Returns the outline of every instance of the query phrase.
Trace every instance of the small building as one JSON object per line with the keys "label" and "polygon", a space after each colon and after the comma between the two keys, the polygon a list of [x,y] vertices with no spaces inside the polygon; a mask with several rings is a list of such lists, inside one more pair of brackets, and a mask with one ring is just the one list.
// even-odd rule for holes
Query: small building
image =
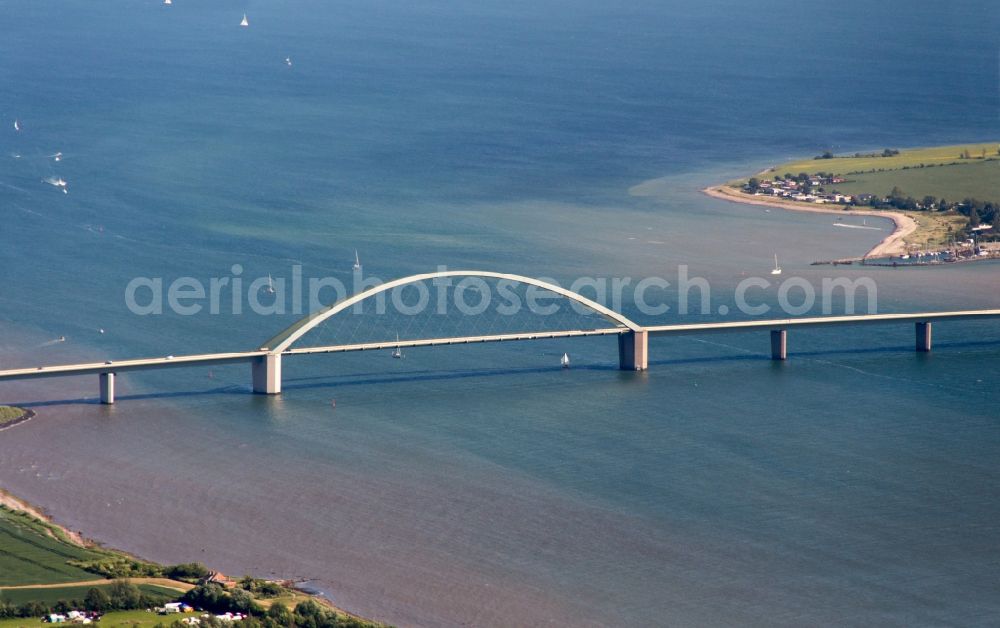
{"label": "small building", "polygon": [[183,603],[179,602],[172,602],[164,604],[163,609],[163,613],[166,614],[178,613],[182,612]]}
{"label": "small building", "polygon": [[65,615],[61,614],[49,614],[46,620],[50,623],[65,623],[67,619]]}

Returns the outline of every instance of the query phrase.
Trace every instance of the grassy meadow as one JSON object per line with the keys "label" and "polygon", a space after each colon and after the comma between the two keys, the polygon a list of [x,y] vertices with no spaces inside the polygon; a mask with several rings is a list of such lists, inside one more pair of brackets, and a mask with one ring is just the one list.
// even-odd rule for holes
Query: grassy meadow
{"label": "grassy meadow", "polygon": [[[109,581],[106,585],[92,585],[37,588],[15,589],[0,589],[0,598],[16,605],[34,601],[47,605],[53,605],[60,601],[83,600],[91,588],[96,588],[108,590],[113,583]],[[160,604],[178,598],[181,594],[177,590],[146,584],[137,584],[139,589]]]}
{"label": "grassy meadow", "polygon": [[[101,628],[151,628],[157,624],[168,625],[172,621],[171,617],[167,617],[143,610],[136,610],[132,611],[114,611],[106,613],[98,624]],[[0,628],[42,628],[50,625],[42,622],[40,618],[11,618],[9,619],[0,619]]]}
{"label": "grassy meadow", "polygon": [[872,193],[878,195],[888,195],[894,186],[898,186],[906,195],[919,199],[929,195],[953,201],[960,201],[966,198],[973,198],[981,200],[1000,201],[1000,160],[985,161],[978,160],[971,163],[953,165],[859,174],[846,176],[848,182],[831,186],[846,194]]}
{"label": "grassy meadow", "polygon": [[0,423],[21,417],[24,413],[24,409],[12,406],[0,405]]}
{"label": "grassy meadow", "polygon": [[[899,154],[886,157],[879,156],[845,157],[836,156],[831,159],[803,159],[782,164],[773,168],[775,174],[808,172],[813,173],[819,171],[843,174],[883,170],[900,170],[905,167],[910,168],[918,167],[922,164],[926,166],[958,163],[975,163],[983,161],[982,157],[989,158],[1000,158],[1000,141],[983,143],[907,149],[900,150]],[[962,155],[967,152],[971,159],[962,159]]]}
{"label": "grassy meadow", "polygon": [[[905,195],[920,199],[928,195],[956,202],[969,198],[997,202],[1000,198],[1000,143],[993,142],[979,144],[957,145],[902,150],[894,156],[835,157],[831,159],[807,159],[788,162],[769,169],[760,176],[824,172],[842,175],[848,180],[844,183],[828,186],[828,191],[832,190],[851,195],[865,193],[886,197],[894,187],[899,187]],[[747,178],[732,183],[742,185]],[[971,158],[961,158],[966,152]]]}
{"label": "grassy meadow", "polygon": [[64,538],[59,530],[23,513],[16,513],[6,508],[0,508],[0,588],[6,586],[32,584],[54,584],[99,579],[95,575],[69,564],[69,560],[92,560],[102,557],[103,551],[79,547]]}

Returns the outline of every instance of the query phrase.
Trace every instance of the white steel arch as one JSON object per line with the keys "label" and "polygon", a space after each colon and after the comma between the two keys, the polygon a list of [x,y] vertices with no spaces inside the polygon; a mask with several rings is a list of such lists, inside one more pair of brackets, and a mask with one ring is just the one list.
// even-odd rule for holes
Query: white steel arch
{"label": "white steel arch", "polygon": [[534,286],[545,289],[581,304],[594,311],[615,324],[633,331],[641,331],[641,327],[623,315],[575,292],[547,282],[532,278],[513,274],[473,270],[450,270],[409,276],[375,286],[304,317],[263,344],[259,350],[274,353],[282,353],[312,329],[351,306],[394,288],[423,281],[449,277],[475,277],[505,280]]}

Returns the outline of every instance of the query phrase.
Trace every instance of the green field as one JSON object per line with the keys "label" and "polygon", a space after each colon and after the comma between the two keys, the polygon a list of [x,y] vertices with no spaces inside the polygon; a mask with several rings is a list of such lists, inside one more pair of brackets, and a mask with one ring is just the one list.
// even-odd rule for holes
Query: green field
{"label": "green field", "polygon": [[988,161],[978,160],[974,162],[954,165],[870,173],[846,176],[849,182],[830,186],[844,193],[850,194],[869,193],[877,195],[888,195],[894,186],[898,186],[905,195],[920,199],[928,195],[953,201],[961,201],[966,198],[973,198],[986,201],[1000,201],[1000,160]]}
{"label": "green field", "polygon": [[[835,157],[831,159],[804,159],[786,163],[775,167],[773,172],[778,174],[807,172],[811,174],[821,171],[842,174],[882,169],[887,170],[897,170],[906,167],[918,167],[922,164],[931,165],[949,164],[953,162],[968,163],[981,162],[985,151],[985,158],[999,158],[1000,143],[996,142],[975,144],[954,145],[924,148],[902,149],[899,154],[889,157]],[[961,159],[960,156],[967,151],[972,159]]]}
{"label": "green field", "polygon": [[12,406],[0,405],[0,423],[21,417],[24,413],[24,409]]}
{"label": "green field", "polygon": [[25,514],[15,513],[7,508],[0,508],[0,585],[47,584],[92,580],[100,577],[68,564],[68,560],[93,560],[104,555],[104,551],[81,548],[65,540],[57,529]]}
{"label": "green field", "polygon": [[[169,625],[171,618],[142,610],[135,611],[115,611],[107,613],[102,617],[98,625],[102,628],[151,628],[157,624]],[[0,628],[42,628],[50,625],[37,618],[16,618],[12,619],[0,619]]]}
{"label": "green field", "polygon": [[[0,600],[5,600],[16,605],[34,601],[47,605],[53,605],[60,601],[83,600],[89,590],[93,587],[107,589],[113,584],[109,581],[106,585],[71,586],[52,588],[8,589],[0,589]],[[144,593],[156,600],[158,604],[176,599],[182,594],[178,591],[147,584],[138,584],[138,588]]]}

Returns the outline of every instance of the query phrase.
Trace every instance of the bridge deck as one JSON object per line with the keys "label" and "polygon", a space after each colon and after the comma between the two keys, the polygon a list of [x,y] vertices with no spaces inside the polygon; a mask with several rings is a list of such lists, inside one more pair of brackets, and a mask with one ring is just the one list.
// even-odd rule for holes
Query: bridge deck
{"label": "bridge deck", "polygon": [[652,336],[694,334],[764,330],[849,325],[879,324],[897,322],[929,322],[960,319],[967,320],[1000,317],[1000,310],[975,310],[965,311],[889,314],[877,314],[760,320],[674,325],[651,326],[644,328]]}
{"label": "bridge deck", "polygon": [[[838,316],[650,326],[643,328],[650,336],[660,336],[765,330],[784,330],[795,328],[955,320],[968,320],[1000,317],[1000,309],[987,310]],[[188,355],[13,369],[0,371],[0,381],[65,376],[116,373],[179,367],[251,362],[269,354],[264,349],[253,351]],[[294,348],[283,351],[281,355],[294,355],[386,350],[397,347],[406,348],[496,342],[616,335],[628,333],[633,330],[623,326],[595,329],[424,339]]]}
{"label": "bridge deck", "polygon": [[426,339],[417,340],[364,343],[348,345],[334,345],[328,346],[295,348],[286,350],[283,355],[348,352],[393,349],[397,347],[405,348],[497,342],[595,336],[618,335],[631,331],[624,327],[584,330],[576,330],[553,332],[539,332],[512,334]]}
{"label": "bridge deck", "polygon": [[73,364],[15,369],[0,371],[0,380],[28,379],[77,375],[88,375],[106,373],[117,373],[158,369],[246,362],[267,354],[263,351],[253,351],[251,352],[235,352],[124,360],[93,363]]}

